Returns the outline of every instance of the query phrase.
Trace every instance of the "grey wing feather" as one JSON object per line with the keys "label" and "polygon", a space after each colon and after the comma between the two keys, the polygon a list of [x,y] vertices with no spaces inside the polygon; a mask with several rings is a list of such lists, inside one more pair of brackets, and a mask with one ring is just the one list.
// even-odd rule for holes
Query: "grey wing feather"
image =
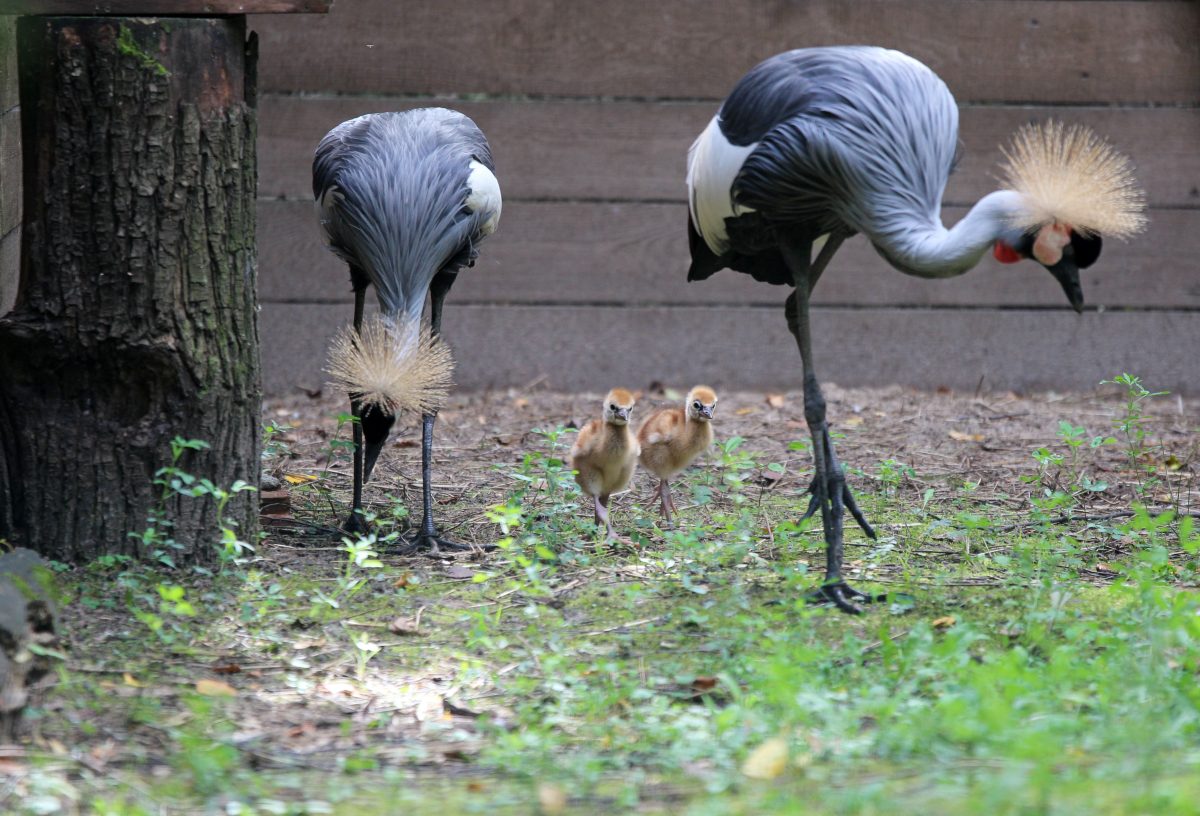
{"label": "grey wing feather", "polygon": [[[866,46],[792,51],[764,62],[742,81],[749,86],[740,96],[736,87],[721,113],[752,132],[757,110],[782,111],[782,116],[762,133],[734,183],[734,199],[769,220],[808,224],[814,235],[832,231],[865,233],[872,239],[909,224],[914,215],[939,219],[942,194],[956,153],[958,112],[952,97],[940,79],[922,64],[898,52]],[[781,104],[780,94],[793,94],[790,104]],[[764,75],[755,82],[755,71]]]}
{"label": "grey wing feather", "polygon": [[476,160],[493,170],[491,153],[484,135],[467,116],[446,109],[428,108],[395,113],[370,114],[345,122],[331,130],[320,143],[314,157],[313,182],[319,217],[332,251],[367,275],[376,289],[384,315],[405,313],[418,318],[431,280],[441,269],[473,259],[488,213],[470,211],[464,205],[469,193],[470,161]]}

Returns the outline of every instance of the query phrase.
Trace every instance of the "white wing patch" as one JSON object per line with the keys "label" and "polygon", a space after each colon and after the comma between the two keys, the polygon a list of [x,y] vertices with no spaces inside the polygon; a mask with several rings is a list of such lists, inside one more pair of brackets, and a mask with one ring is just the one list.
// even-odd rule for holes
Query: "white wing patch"
{"label": "white wing patch", "polygon": [[733,146],[720,131],[719,116],[715,116],[689,149],[687,181],[692,222],[714,255],[722,255],[728,250],[729,244],[724,220],[734,215],[749,212],[750,208],[733,205],[732,184],[749,154],[756,148],[757,142],[744,146]]}
{"label": "white wing patch", "polygon": [[469,194],[466,201],[467,208],[473,212],[483,211],[489,214],[483,226],[483,235],[490,235],[495,231],[502,209],[502,199],[498,181],[493,173],[482,163],[472,160],[470,164],[471,171],[468,180]]}

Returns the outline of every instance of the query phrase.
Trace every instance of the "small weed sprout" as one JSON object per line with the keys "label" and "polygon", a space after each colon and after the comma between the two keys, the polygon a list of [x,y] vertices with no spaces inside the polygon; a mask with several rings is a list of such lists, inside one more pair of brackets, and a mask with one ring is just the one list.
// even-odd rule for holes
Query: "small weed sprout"
{"label": "small weed sprout", "polygon": [[[370,578],[369,570],[380,570],[383,566],[377,548],[381,542],[375,532],[355,538],[343,537],[341,550],[346,553],[343,569],[337,578],[333,591],[327,593],[318,588],[313,590],[316,601],[331,609],[338,609],[358,594]],[[385,536],[382,541],[387,542],[395,540],[399,534],[394,531]],[[374,514],[365,513],[369,525],[378,521]]]}
{"label": "small weed sprout", "polygon": [[370,660],[382,650],[382,646],[373,641],[369,632],[362,631],[351,634],[351,640],[355,648],[356,678],[360,683],[365,680],[367,666]]}
{"label": "small weed sprout", "polygon": [[[136,618],[165,643],[174,643],[176,633],[183,630],[179,618],[191,618],[197,614],[195,607],[186,599],[186,590],[182,586],[159,583],[156,587],[158,598],[157,608],[153,612],[138,606],[131,593],[128,599],[130,608]],[[152,601],[142,596],[143,606],[152,606]],[[168,621],[172,622],[173,626],[167,627]]]}
{"label": "small weed sprout", "polygon": [[269,420],[262,426],[262,449],[261,458],[265,462],[278,458],[290,457],[292,452],[290,446],[282,437],[289,430],[286,426],[282,426],[273,421]]}
{"label": "small weed sprout", "polygon": [[893,497],[897,495],[900,488],[904,483],[916,477],[915,469],[908,465],[897,460],[888,458],[880,461],[877,470],[876,478],[882,486],[884,495]]}

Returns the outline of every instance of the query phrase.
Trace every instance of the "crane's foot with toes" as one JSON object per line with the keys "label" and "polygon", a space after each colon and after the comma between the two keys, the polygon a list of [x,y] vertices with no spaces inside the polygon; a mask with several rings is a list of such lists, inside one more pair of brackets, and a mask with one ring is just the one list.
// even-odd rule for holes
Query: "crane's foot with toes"
{"label": "crane's foot with toes", "polygon": [[349,535],[365,536],[371,533],[372,529],[370,524],[359,510],[354,510],[348,517],[342,526],[343,531]]}
{"label": "crane's foot with toes", "polygon": [[489,547],[478,547],[446,538],[434,532],[424,531],[411,531],[401,536],[401,552],[405,554],[421,554],[436,557],[452,552],[465,552],[477,549],[493,549]]}
{"label": "crane's foot with toes", "polygon": [[[848,485],[843,481],[841,485],[841,503],[844,508],[849,511],[865,534],[872,540],[877,540],[877,535],[872,526],[861,511]],[[814,477],[808,489],[811,496],[808,507],[799,521],[803,522],[815,515],[821,504],[821,493],[818,487],[818,477]],[[827,483],[826,492],[830,489]]]}
{"label": "crane's foot with toes", "polygon": [[832,583],[826,584],[815,590],[805,596],[808,603],[824,605],[833,605],[843,612],[850,614],[860,614],[862,610],[853,602],[858,601],[862,603],[885,603],[889,600],[887,594],[870,595],[854,588],[843,581],[839,581]]}

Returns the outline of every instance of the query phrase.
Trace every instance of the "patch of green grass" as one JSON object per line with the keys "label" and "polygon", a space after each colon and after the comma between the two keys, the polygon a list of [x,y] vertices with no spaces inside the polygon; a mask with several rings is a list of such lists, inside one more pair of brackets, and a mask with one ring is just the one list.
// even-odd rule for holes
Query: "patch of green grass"
{"label": "patch of green grass", "polygon": [[[595,532],[564,461],[571,434],[563,428],[534,430],[535,442],[517,462],[496,472],[508,486],[488,513],[499,548],[483,562],[458,562],[454,576],[440,565],[388,556],[406,514],[383,512],[373,536],[328,543],[302,567],[263,546],[212,575],[188,574],[160,562],[110,558],[73,573],[72,604],[95,613],[106,647],[66,665],[45,709],[31,713],[40,751],[4,805],[17,812],[53,812],[51,802],[102,813],[616,813],[758,814],[787,813],[1189,814],[1200,792],[1200,600],[1194,591],[1200,543],[1192,518],[1130,505],[1131,516],[1082,512],[1100,484],[1094,456],[1117,442],[1063,422],[1056,443],[1032,451],[1028,483],[1034,491],[1019,513],[979,500],[977,483],[960,477],[936,493],[916,467],[889,459],[853,477],[863,507],[881,533],[876,542],[847,526],[847,573],[855,584],[896,597],[856,618],[804,603],[824,564],[820,525],[799,521],[807,479],[777,488],[788,467],[730,437],[675,487],[690,502],[678,530],[660,531],[654,508],[618,501],[613,516],[636,546],[611,551]],[[201,692],[196,682],[224,663],[243,663],[233,698]],[[124,745],[121,760],[102,767],[92,753],[110,742]],[[156,637],[128,613],[159,616]],[[1144,419],[1131,426],[1135,444],[1148,446]]]}

